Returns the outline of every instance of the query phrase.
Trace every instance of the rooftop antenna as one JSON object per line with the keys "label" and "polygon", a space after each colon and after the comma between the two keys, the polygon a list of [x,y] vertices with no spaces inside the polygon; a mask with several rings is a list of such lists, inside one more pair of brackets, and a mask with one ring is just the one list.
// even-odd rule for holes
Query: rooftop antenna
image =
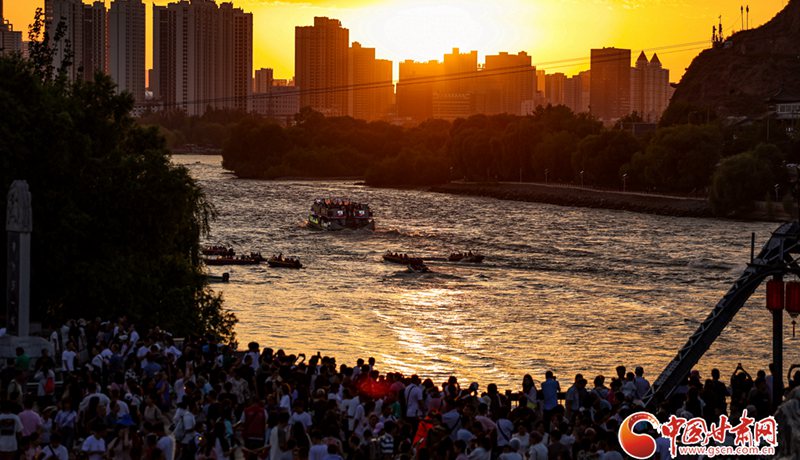
{"label": "rooftop antenna", "polygon": [[741,24],[741,30],[745,30],[744,27],[744,6],[740,6]]}

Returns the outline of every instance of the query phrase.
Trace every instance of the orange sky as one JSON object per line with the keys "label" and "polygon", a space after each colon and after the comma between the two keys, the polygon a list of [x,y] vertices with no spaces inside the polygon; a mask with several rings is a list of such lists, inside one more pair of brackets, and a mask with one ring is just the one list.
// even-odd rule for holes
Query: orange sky
{"label": "orange sky", "polygon": [[[749,0],[442,0],[234,0],[234,5],[254,14],[254,68],[273,67],[277,78],[292,78],[294,62],[294,25],[312,25],[314,15],[338,18],[350,31],[350,39],[377,49],[377,57],[396,61],[407,59],[424,60],[439,59],[454,46],[466,50],[478,50],[480,57],[500,51],[527,51],[537,66],[548,71],[571,73],[588,68],[589,48],[612,46],[632,49],[634,60],[642,49],[656,49],[664,66],[671,70],[671,80],[677,81],[691,61],[704,45],[673,46],[710,40],[712,27],[721,13],[726,33],[741,29],[740,7]],[[26,30],[36,7],[43,5],[44,0],[5,0],[5,16],[17,30]],[[787,4],[789,0],[760,0],[751,2],[750,23],[753,28],[766,22]],[[148,69],[152,60],[150,49],[152,36],[150,25],[153,4],[164,5],[170,0],[147,0]]]}

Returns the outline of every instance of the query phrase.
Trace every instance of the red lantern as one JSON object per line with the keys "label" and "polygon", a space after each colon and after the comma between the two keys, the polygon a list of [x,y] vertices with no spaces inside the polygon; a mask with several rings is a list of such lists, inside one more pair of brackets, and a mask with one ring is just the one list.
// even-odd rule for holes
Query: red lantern
{"label": "red lantern", "polygon": [[800,312],[800,281],[791,281],[786,283],[785,288],[785,307],[792,319],[793,331],[793,338],[795,335],[796,318]]}
{"label": "red lantern", "polygon": [[773,279],[768,281],[766,285],[767,291],[766,305],[768,310],[773,311],[781,311],[784,307],[784,289],[785,285],[783,281],[778,279]]}

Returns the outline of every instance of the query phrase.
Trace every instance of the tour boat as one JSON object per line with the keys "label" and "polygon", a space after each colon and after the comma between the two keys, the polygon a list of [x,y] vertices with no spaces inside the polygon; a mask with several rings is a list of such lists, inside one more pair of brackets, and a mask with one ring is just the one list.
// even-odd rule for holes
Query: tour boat
{"label": "tour boat", "polygon": [[375,224],[372,212],[367,204],[354,202],[347,199],[324,199],[320,198],[315,200],[311,207],[311,211],[308,217],[308,224],[310,228],[321,230],[366,229],[375,230]]}

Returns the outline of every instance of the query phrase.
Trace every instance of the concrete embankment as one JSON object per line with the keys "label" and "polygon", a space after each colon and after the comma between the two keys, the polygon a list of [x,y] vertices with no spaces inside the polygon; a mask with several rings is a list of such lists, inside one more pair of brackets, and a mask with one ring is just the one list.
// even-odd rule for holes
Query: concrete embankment
{"label": "concrete embankment", "polygon": [[439,186],[431,187],[430,192],[491,197],[501,199],[543,203],[568,206],[624,210],[662,215],[692,217],[713,217],[707,200],[703,198],[690,198],[638,193],[607,191],[568,186],[530,183],[498,183],[494,184],[482,183],[455,182]]}

